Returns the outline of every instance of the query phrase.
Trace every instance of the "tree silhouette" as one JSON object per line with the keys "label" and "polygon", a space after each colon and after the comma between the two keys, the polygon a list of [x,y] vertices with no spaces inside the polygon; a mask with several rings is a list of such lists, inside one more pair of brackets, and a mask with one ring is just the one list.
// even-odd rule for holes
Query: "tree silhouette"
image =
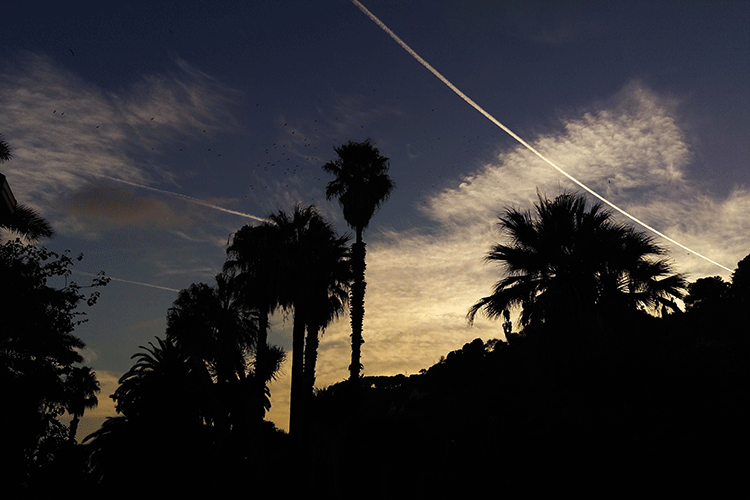
{"label": "tree silhouette", "polygon": [[[278,228],[280,239],[278,255],[285,268],[282,278],[281,303],[289,304],[294,308],[293,337],[292,379],[290,413],[290,433],[294,432],[304,420],[304,407],[312,389],[310,378],[314,376],[318,332],[327,326],[343,307],[350,278],[350,271],[346,244],[349,238],[337,236],[331,225],[312,207],[302,207],[297,205],[291,215],[281,211],[271,215],[270,219]],[[307,328],[309,344],[305,345],[305,332]],[[305,366],[306,357],[311,366]]]}
{"label": "tree silhouette", "polygon": [[241,295],[242,287],[236,282],[233,274],[223,273],[216,276],[217,285],[213,287],[203,284],[191,285],[188,289],[181,291],[168,314],[167,327],[167,338],[186,354],[195,372],[203,372],[202,379],[212,381],[209,386],[212,405],[211,419],[213,424],[219,431],[223,439],[229,441],[229,435],[240,449],[246,448],[270,405],[269,392],[258,393],[254,388],[265,387],[276,374],[284,358],[283,350],[267,347],[266,366],[259,372],[254,361],[258,335],[257,311],[248,307]]}
{"label": "tree silhouette", "polygon": [[352,247],[352,261],[353,279],[350,303],[352,334],[352,360],[349,368],[351,381],[355,382],[360,376],[362,368],[361,357],[362,332],[364,313],[366,248],[363,239],[363,233],[374,213],[389,196],[396,185],[388,175],[389,159],[381,155],[379,151],[369,139],[359,143],[351,141],[334,149],[339,157],[324,165],[323,169],[336,177],[326,186],[326,195],[329,200],[334,197],[338,198],[347,224],[355,230],[356,239]]}
{"label": "tree silhouette", "polygon": [[125,488],[137,478],[147,475],[152,478],[150,487],[160,493],[174,492],[193,487],[195,479],[209,477],[210,457],[215,456],[213,444],[215,440],[213,429],[205,423],[212,422],[211,380],[206,380],[205,372],[196,370],[188,355],[172,342],[156,337],[156,344],[151,343],[140,352],[132,355],[136,362],[120,379],[118,388],[112,396],[120,416],[108,418],[99,430],[83,439],[89,451],[90,480],[107,492],[114,487]]}
{"label": "tree silhouette", "polygon": [[[16,204],[12,213],[5,218],[0,218],[0,229],[5,229],[19,235],[32,242],[36,242],[42,238],[51,238],[54,232],[50,224],[33,209],[23,204]],[[6,141],[2,139],[2,134],[0,134],[0,164],[4,163],[12,159],[11,149]]]}
{"label": "tree silhouette", "polygon": [[479,300],[469,309],[468,318],[470,323],[480,310],[491,318],[501,317],[512,306],[522,306],[521,321],[523,326],[546,325],[545,332],[551,336],[553,327],[567,325],[566,331],[570,336],[574,332],[601,331],[602,318],[620,318],[629,310],[656,310],[658,306],[675,307],[672,298],[681,297],[686,283],[683,275],[673,274],[670,264],[662,257],[665,252],[649,237],[613,220],[612,214],[596,204],[587,210],[584,196],[565,193],[551,201],[540,196],[535,215],[510,208],[500,217],[499,225],[511,243],[495,245],[486,257],[487,261],[501,263],[507,275],[494,286],[493,294]]}
{"label": "tree silhouette", "polygon": [[70,431],[69,437],[71,441],[75,441],[78,425],[86,409],[90,409],[95,408],[98,404],[98,400],[96,395],[100,390],[100,385],[95,374],[90,367],[74,367],[67,375],[65,381],[66,389],[68,393],[68,397],[66,405],[66,410],[71,414]]}
{"label": "tree silhouette", "polygon": [[305,338],[302,395],[306,409],[309,400],[312,396],[315,382],[319,337],[329,325],[343,313],[348,302],[348,294],[351,278],[351,264],[349,250],[347,246],[348,236],[338,237],[330,224],[319,221],[313,227],[307,245],[309,249],[307,263],[304,268],[308,305],[306,320],[307,333]]}
{"label": "tree silhouette", "polygon": [[12,159],[12,155],[10,147],[7,142],[3,138],[2,133],[0,133],[0,163],[6,162]]}
{"label": "tree silhouette", "polygon": [[750,254],[737,263],[737,267],[732,274],[731,293],[735,300],[739,302],[738,305],[747,305],[750,301]]}
{"label": "tree silhouette", "polygon": [[[284,268],[279,259],[280,234],[277,226],[269,221],[256,226],[244,226],[233,235],[231,244],[227,247],[227,260],[224,265],[224,272],[233,274],[240,298],[246,307],[255,310],[257,314],[257,334],[254,372],[258,375],[255,379],[258,385],[253,389],[257,398],[263,398],[268,392],[267,383],[278,369],[276,362],[277,358],[269,347],[267,341],[269,325],[269,317],[277,308],[288,305],[282,303],[280,284]],[[263,418],[266,408],[262,405],[259,409]]]}
{"label": "tree silhouette", "polygon": [[117,412],[131,420],[141,420],[156,423],[170,422],[174,426],[178,421],[197,425],[211,422],[211,414],[207,407],[211,381],[207,372],[194,363],[186,352],[169,339],[166,340],[156,337],[156,345],[150,342],[148,347],[141,346],[143,352],[139,352],[130,357],[137,362],[119,379],[119,385],[112,396]]}
{"label": "tree silhouette", "polygon": [[731,285],[725,282],[719,276],[700,278],[688,286],[688,293],[684,298],[684,302],[688,311],[694,310],[715,309],[717,305],[724,303],[728,298],[728,293]]}
{"label": "tree silhouette", "polygon": [[[78,284],[68,280],[74,260],[67,253],[59,254],[15,240],[0,245],[0,316],[0,385],[3,389],[3,398],[11,404],[6,411],[0,412],[0,427],[10,430],[0,455],[0,465],[15,484],[28,485],[32,474],[37,474],[54,461],[60,448],[69,444],[70,431],[59,421],[70,401],[70,374],[75,364],[83,361],[80,351],[85,345],[74,333],[76,326],[85,321],[84,312],[77,310],[82,301],[92,306],[98,298],[98,291],[85,295]],[[94,288],[105,285],[108,280],[101,275],[92,282]],[[64,287],[56,288],[53,283],[63,281],[67,282]]]}

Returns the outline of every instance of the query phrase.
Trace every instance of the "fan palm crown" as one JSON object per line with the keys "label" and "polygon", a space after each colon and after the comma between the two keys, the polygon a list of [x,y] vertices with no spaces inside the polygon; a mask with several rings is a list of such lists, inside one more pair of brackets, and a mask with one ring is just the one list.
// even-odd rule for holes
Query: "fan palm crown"
{"label": "fan palm crown", "polygon": [[521,323],[525,326],[535,322],[542,323],[563,318],[577,318],[595,310],[632,309],[653,310],[660,306],[674,307],[672,299],[681,297],[687,281],[682,275],[673,273],[671,265],[664,257],[665,251],[648,236],[613,220],[612,214],[597,203],[587,209],[585,196],[565,193],[552,200],[540,196],[534,214],[510,208],[500,217],[499,227],[508,238],[508,244],[494,245],[485,260],[502,264],[507,275],[496,284],[492,294],[477,301],[469,310],[468,317],[470,323],[481,310],[490,318],[500,317],[509,307],[521,306]]}
{"label": "fan palm crown", "polygon": [[327,163],[322,168],[336,178],[327,184],[326,193],[327,199],[338,198],[343,211],[344,217],[349,226],[355,229],[357,241],[361,241],[363,231],[368,225],[375,212],[389,197],[396,185],[388,174],[390,160],[382,155],[369,139],[359,143],[351,141],[334,149],[339,158]]}

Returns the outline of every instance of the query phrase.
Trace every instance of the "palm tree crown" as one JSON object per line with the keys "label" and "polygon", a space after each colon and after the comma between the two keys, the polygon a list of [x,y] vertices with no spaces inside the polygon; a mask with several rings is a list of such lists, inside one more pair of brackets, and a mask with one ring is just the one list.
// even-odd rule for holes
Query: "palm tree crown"
{"label": "palm tree crown", "polygon": [[14,232],[32,242],[36,242],[42,238],[51,238],[54,234],[52,227],[47,220],[42,217],[33,209],[23,204],[17,204],[10,220],[0,222],[0,228]]}
{"label": "palm tree crown", "polygon": [[636,231],[632,227],[616,223],[610,213],[597,203],[587,210],[584,196],[565,193],[551,201],[539,196],[535,217],[531,213],[509,208],[500,218],[499,226],[509,238],[510,245],[499,244],[494,246],[485,260],[502,263],[507,275],[495,285],[492,295],[483,298],[473,305],[468,314],[469,322],[482,310],[490,318],[500,317],[511,306],[522,306],[521,322],[524,326],[567,318],[573,320],[597,310],[630,309],[653,310],[660,305],[675,306],[670,298],[681,297],[686,281],[682,275],[672,273],[671,264],[661,256],[666,252],[648,236]]}
{"label": "palm tree crown", "polygon": [[2,134],[0,132],[0,163],[8,161],[12,158],[12,154],[9,146],[7,142],[3,138]]}
{"label": "palm tree crown", "polygon": [[343,210],[343,215],[349,226],[357,231],[357,241],[361,241],[361,233],[369,224],[370,220],[375,212],[388,198],[396,185],[388,175],[390,160],[382,155],[369,139],[359,143],[351,141],[335,149],[339,158],[324,165],[323,169],[336,177],[333,181],[329,182],[326,188],[327,199],[337,197]]}
{"label": "palm tree crown", "polygon": [[66,377],[66,388],[68,395],[66,409],[72,416],[69,431],[70,440],[74,442],[80,419],[84,414],[85,410],[95,408],[98,404],[98,399],[96,395],[100,390],[100,385],[95,374],[90,367],[73,367]]}
{"label": "palm tree crown", "polygon": [[[0,229],[5,229],[16,233],[32,242],[36,242],[43,237],[50,238],[53,236],[54,232],[50,224],[33,209],[23,204],[17,204],[13,201],[11,209],[13,211],[5,216],[0,217]],[[0,133],[0,163],[4,163],[12,159],[12,155],[10,147]],[[4,180],[4,176],[0,175],[0,180]],[[1,210],[0,215],[4,215]]]}

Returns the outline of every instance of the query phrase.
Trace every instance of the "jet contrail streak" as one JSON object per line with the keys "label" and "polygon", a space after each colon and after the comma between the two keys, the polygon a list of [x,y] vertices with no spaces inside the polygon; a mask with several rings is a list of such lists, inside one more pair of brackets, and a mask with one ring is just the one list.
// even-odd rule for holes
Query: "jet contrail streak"
{"label": "jet contrail streak", "polygon": [[136,187],[176,197],[210,208],[231,214],[247,218],[261,222],[267,222],[267,220],[256,216],[228,209],[204,201],[190,196],[148,186],[100,174],[94,174],[100,177],[106,178],[111,180]]}
{"label": "jet contrail streak", "polygon": [[547,158],[511,130],[504,125],[465,94],[434,68],[405,43],[378,18],[373,14],[358,0],[351,0],[356,6],[415,59],[461,98],[497,126],[530,151],[580,187],[606,204],[643,227],[666,240],[727,271],[732,272],[731,269],[689,248],[660,232],[617,206],[566,172],[556,164]]}
{"label": "jet contrail streak", "polygon": [[[180,290],[162,286],[146,283],[128,280],[113,277],[104,275],[105,277],[111,280],[125,283],[143,286],[164,290],[174,292],[180,292]],[[73,270],[77,273],[88,276],[95,277],[98,275],[82,271]]]}

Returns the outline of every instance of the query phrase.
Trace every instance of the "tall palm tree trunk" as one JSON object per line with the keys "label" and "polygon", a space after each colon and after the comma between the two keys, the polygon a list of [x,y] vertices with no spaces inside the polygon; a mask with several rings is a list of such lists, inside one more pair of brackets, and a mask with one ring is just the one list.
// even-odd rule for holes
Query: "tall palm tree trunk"
{"label": "tall palm tree trunk", "polygon": [[269,358],[269,351],[267,343],[267,333],[269,321],[268,308],[260,307],[258,321],[258,335],[255,356],[255,365],[252,376],[248,382],[249,388],[249,398],[246,412],[249,428],[248,440],[260,448],[260,441],[262,437],[262,430],[266,409],[265,405],[266,381],[273,369],[271,360]]}
{"label": "tall palm tree trunk", "polygon": [[307,336],[305,342],[304,378],[304,390],[305,398],[309,400],[312,394],[315,382],[316,375],[315,374],[317,359],[317,353],[319,345],[319,338],[320,328],[313,325],[308,325]]}
{"label": "tall palm tree trunk", "polygon": [[352,332],[351,336],[352,354],[351,363],[349,367],[350,375],[350,381],[356,384],[361,375],[361,371],[363,367],[361,363],[361,346],[364,342],[362,334],[363,329],[364,307],[364,302],[366,283],[364,279],[366,266],[365,262],[366,250],[365,244],[362,240],[361,230],[358,228],[356,241],[352,246],[352,260],[353,282],[351,288],[350,310],[351,314],[351,322]]}
{"label": "tall palm tree trunk", "polygon": [[292,366],[290,398],[290,412],[289,433],[297,435],[304,419],[304,403],[303,399],[304,371],[304,354],[305,314],[301,306],[302,302],[300,302],[295,305],[292,346]]}
{"label": "tall palm tree trunk", "polygon": [[80,419],[78,415],[73,415],[73,417],[70,422],[69,427],[69,438],[71,442],[75,442],[75,438],[77,433],[77,430],[79,425]]}

